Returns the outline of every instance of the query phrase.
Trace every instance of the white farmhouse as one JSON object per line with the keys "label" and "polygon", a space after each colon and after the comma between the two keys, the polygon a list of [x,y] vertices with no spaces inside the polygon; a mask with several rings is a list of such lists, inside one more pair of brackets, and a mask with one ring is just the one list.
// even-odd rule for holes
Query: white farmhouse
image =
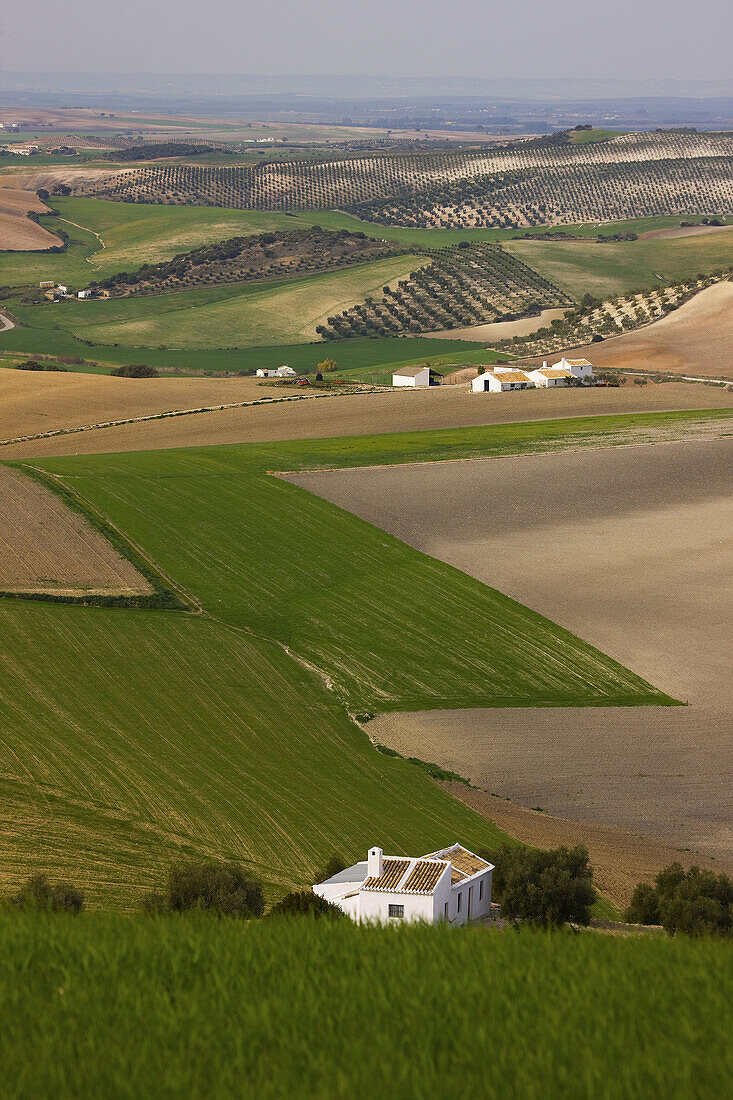
{"label": "white farmhouse", "polygon": [[275,372],[275,376],[280,377],[296,377],[296,371],[288,365],[283,365],[278,368]]}
{"label": "white farmhouse", "polygon": [[593,377],[593,365],[586,359],[569,359],[563,358],[552,367],[556,369],[564,369],[569,371],[574,378],[584,379]]}
{"label": "white farmhouse", "polygon": [[256,372],[256,376],[266,378],[273,377],[277,377],[277,372],[275,369],[259,368]]}
{"label": "white farmhouse", "polygon": [[532,388],[534,383],[527,373],[521,370],[509,367],[498,367],[487,369],[472,381],[472,392],[501,392],[505,391]]}
{"label": "white farmhouse", "polygon": [[82,289],[77,294],[77,299],[89,299],[92,295],[92,291],[89,289]]}
{"label": "white farmhouse", "polygon": [[392,377],[392,386],[426,387],[430,385],[430,368],[427,366],[419,366],[415,367],[403,367],[393,372]]}
{"label": "white farmhouse", "polygon": [[541,388],[547,388],[559,386],[567,386],[574,377],[569,370],[560,366],[548,367],[546,360],[542,367],[526,372],[536,387]]}
{"label": "white farmhouse", "polygon": [[455,845],[419,858],[384,856],[381,847],[370,848],[367,859],[312,887],[313,892],[340,908],[356,922],[388,923],[399,920],[437,922],[446,921],[452,924],[461,924],[487,916],[490,912],[493,865],[460,845]]}

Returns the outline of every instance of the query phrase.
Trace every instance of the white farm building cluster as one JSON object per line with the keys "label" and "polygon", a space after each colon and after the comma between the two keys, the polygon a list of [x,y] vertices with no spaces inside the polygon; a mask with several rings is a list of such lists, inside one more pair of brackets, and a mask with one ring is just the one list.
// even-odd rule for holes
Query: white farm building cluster
{"label": "white farm building cluster", "polygon": [[522,370],[512,366],[493,366],[484,370],[472,383],[472,392],[486,392],[499,393],[504,391],[534,388],[545,388],[568,385],[574,380],[585,381],[593,378],[593,366],[587,359],[562,359],[551,367],[545,361],[540,369]]}
{"label": "white farm building cluster", "polygon": [[457,925],[488,916],[491,905],[492,864],[458,844],[422,857],[385,856],[379,847],[371,848],[366,859],[313,886],[314,893],[340,908],[356,922],[390,923],[400,921],[446,922]]}
{"label": "white farm building cluster", "polygon": [[277,368],[259,368],[256,372],[256,377],[271,378],[284,378],[296,376],[296,371],[288,365],[284,365]]}

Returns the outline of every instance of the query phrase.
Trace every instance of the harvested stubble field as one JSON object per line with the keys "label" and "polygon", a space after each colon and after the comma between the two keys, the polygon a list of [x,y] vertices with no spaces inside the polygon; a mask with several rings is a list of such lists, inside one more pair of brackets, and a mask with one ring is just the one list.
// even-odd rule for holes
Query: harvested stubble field
{"label": "harvested stubble field", "polygon": [[[733,392],[682,383],[638,387],[577,390],[535,390],[497,395],[473,395],[463,386],[437,387],[421,391],[400,390],[290,401],[128,424],[2,446],[0,453],[3,459],[124,451],[341,436],[491,425],[560,418],[698,409],[702,406],[724,410],[733,408]],[[104,376],[25,372],[0,370],[0,441],[22,436],[124,418],[230,402],[274,397],[291,391],[259,386],[253,379],[115,379]]]}
{"label": "harvested stubble field", "polygon": [[[546,614],[641,673],[690,707],[634,710],[475,710],[386,716],[373,723],[372,735],[404,753],[434,759],[490,791],[565,818],[612,825],[733,864],[731,822],[733,694],[730,684],[730,629],[733,607],[727,573],[733,546],[733,499],[729,485],[733,446],[729,421],[703,427],[698,440],[502,459],[296,475],[295,482]],[[545,839],[567,835],[547,818]]]}
{"label": "harvested stubble field", "polygon": [[41,250],[61,245],[60,239],[26,216],[29,211],[40,213],[47,211],[48,207],[38,199],[35,193],[18,188],[0,186],[0,252],[7,251]]}
{"label": "harvested stubble field", "polygon": [[733,345],[733,284],[725,280],[703,290],[666,317],[635,332],[624,334],[607,341],[580,349],[579,354],[587,355],[597,367],[611,370],[615,368],[670,373],[702,378],[733,379],[733,357],[730,350]]}
{"label": "harvested stubble field", "polygon": [[81,514],[68,508],[57,494],[20,471],[0,464],[0,591],[18,593],[46,593],[76,597],[89,595],[126,596],[152,593],[152,587],[130,562],[123,558],[105,538],[91,527]]}

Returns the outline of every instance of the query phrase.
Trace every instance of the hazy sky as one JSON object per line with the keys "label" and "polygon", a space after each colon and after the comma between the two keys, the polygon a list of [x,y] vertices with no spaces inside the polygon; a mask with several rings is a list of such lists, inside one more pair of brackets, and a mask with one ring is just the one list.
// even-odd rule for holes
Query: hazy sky
{"label": "hazy sky", "polygon": [[410,76],[561,77],[640,79],[646,77],[714,80],[730,77],[733,36],[733,4],[726,0],[413,0],[97,0],[0,0],[0,65],[7,70],[108,72],[403,75]]}

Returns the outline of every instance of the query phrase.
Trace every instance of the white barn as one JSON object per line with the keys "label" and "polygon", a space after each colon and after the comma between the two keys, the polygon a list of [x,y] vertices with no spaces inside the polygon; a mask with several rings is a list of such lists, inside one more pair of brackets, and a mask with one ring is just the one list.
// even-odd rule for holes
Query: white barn
{"label": "white barn", "polygon": [[398,920],[436,922],[443,921],[460,925],[486,916],[490,913],[493,865],[460,845],[460,843],[422,857],[385,857],[380,847],[370,849],[367,859],[312,887],[315,893],[339,907],[356,922],[390,923]]}
{"label": "white barn", "polygon": [[541,388],[547,388],[559,386],[567,386],[573,377],[570,371],[560,366],[549,367],[545,361],[542,367],[526,372],[536,387]]}
{"label": "white barn", "polygon": [[426,387],[430,385],[430,368],[427,366],[419,366],[415,367],[407,367],[401,368],[393,372],[392,379],[393,386]]}
{"label": "white barn", "polygon": [[496,367],[485,371],[472,381],[472,392],[499,392],[532,388],[534,384],[532,380],[526,372],[515,368],[507,367]]}
{"label": "white barn", "polygon": [[256,376],[265,378],[276,377],[296,377],[296,371],[288,365],[284,365],[277,368],[260,368],[256,370]]}
{"label": "white barn", "polygon": [[574,378],[584,379],[593,377],[593,365],[586,359],[568,359],[563,357],[559,362],[553,365],[553,369],[564,369],[569,371]]}

